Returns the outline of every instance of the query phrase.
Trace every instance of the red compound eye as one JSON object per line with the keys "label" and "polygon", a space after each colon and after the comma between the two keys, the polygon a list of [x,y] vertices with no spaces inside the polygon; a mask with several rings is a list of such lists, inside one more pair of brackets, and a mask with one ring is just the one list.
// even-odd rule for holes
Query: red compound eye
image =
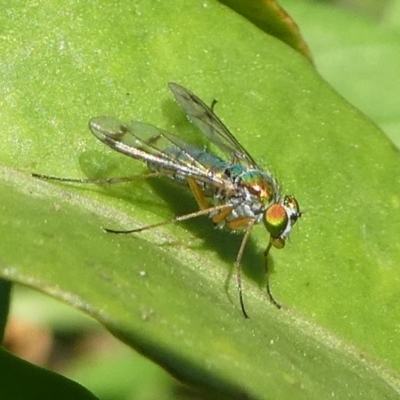
{"label": "red compound eye", "polygon": [[[264,224],[270,234],[272,239],[279,239],[281,235],[287,227],[288,222],[288,218],[287,213],[284,207],[280,203],[275,203],[266,210],[264,214]],[[279,246],[273,246],[278,247],[283,247],[283,245]]]}

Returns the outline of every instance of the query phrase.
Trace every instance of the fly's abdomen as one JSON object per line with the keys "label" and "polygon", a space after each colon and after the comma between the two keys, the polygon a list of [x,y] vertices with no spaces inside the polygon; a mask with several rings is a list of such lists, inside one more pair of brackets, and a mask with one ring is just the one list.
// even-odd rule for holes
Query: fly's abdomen
{"label": "fly's abdomen", "polygon": [[[187,146],[184,148],[177,147],[169,147],[163,150],[164,154],[171,158],[171,164],[179,163],[184,167],[186,165],[190,166],[191,165],[200,166],[201,169],[205,171],[207,175],[220,174],[224,172],[228,165],[228,163],[214,154],[201,150],[194,146]],[[182,172],[176,170],[176,168],[169,170],[165,167],[154,163],[149,162],[148,165],[149,169],[154,172],[159,172],[163,174],[178,183],[183,184],[187,184],[188,174],[185,173],[184,168],[182,168]],[[215,189],[203,182],[197,182],[207,196],[212,195]]]}
{"label": "fly's abdomen", "polygon": [[223,171],[227,166],[227,162],[223,160],[214,154],[200,149],[194,146],[188,146],[184,148],[172,147],[163,150],[166,154],[170,155],[177,161],[189,164],[193,163],[200,164],[211,171]]}

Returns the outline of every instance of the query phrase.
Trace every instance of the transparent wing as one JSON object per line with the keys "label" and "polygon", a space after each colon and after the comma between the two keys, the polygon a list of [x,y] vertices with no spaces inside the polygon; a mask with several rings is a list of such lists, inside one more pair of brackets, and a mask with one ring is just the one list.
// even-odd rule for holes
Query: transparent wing
{"label": "transparent wing", "polygon": [[[204,162],[206,153],[196,147],[187,143],[176,136],[152,125],[139,122],[134,122],[126,124],[112,117],[94,117],[89,122],[89,127],[92,133],[101,141],[113,149],[121,153],[139,160],[149,163],[162,173],[171,175],[178,174],[182,178],[192,177],[200,181],[213,186],[228,189],[232,186],[232,182],[222,174],[217,174],[214,172],[219,168],[214,168],[210,163],[210,157]],[[220,162],[220,159],[211,157],[211,161]]]}
{"label": "transparent wing", "polygon": [[221,121],[207,105],[195,95],[185,88],[180,85],[170,82],[169,87],[178,103],[186,113],[190,121],[199,128],[208,139],[217,146],[229,157],[231,162],[236,163],[244,163],[251,167],[259,168],[257,164],[247,151],[243,147]]}

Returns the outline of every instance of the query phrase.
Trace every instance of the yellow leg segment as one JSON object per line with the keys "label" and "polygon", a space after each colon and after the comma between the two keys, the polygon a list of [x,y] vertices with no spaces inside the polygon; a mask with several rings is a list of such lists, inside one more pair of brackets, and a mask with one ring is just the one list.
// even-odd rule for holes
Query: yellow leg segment
{"label": "yellow leg segment", "polygon": [[219,212],[219,213],[213,216],[212,220],[214,224],[218,224],[221,222],[232,212],[233,208],[234,207],[227,207]]}
{"label": "yellow leg segment", "polygon": [[[234,230],[246,228],[250,223],[254,224],[254,219],[250,217],[241,217],[234,220],[231,220],[228,224],[229,229]],[[223,209],[223,211],[221,213],[225,211]]]}
{"label": "yellow leg segment", "polygon": [[204,210],[210,208],[210,206],[207,201],[207,200],[198,184],[195,179],[191,178],[187,178],[188,183],[189,187],[199,206],[200,210]]}

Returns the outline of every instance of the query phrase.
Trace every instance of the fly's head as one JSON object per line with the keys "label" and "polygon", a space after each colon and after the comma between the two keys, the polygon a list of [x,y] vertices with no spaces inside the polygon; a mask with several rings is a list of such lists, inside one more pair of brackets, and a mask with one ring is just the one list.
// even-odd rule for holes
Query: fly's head
{"label": "fly's head", "polygon": [[285,246],[285,242],[289,235],[293,226],[302,214],[300,211],[298,202],[294,197],[287,195],[280,201],[273,204],[265,210],[263,217],[263,221],[266,228],[270,234],[270,241],[271,245],[279,249],[283,248]]}

